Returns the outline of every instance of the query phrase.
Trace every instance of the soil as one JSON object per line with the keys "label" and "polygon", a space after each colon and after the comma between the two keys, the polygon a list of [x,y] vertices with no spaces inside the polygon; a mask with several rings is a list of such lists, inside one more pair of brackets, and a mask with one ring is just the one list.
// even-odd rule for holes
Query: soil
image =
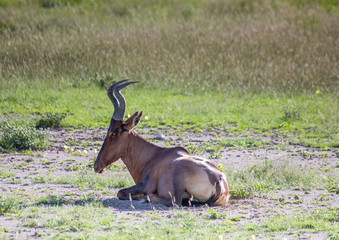
{"label": "soil", "polygon": [[[46,176],[52,168],[54,176],[59,176],[68,173],[65,168],[78,166],[82,163],[86,165],[95,159],[106,133],[106,129],[94,128],[80,129],[52,129],[47,131],[50,139],[50,146],[45,150],[5,154],[0,155],[1,166],[4,171],[14,173],[14,178],[0,179],[0,195],[7,196],[18,191],[29,193],[33,193],[37,196],[49,194],[59,195],[67,198],[67,192],[72,192],[72,197],[81,195],[92,191],[81,189],[71,184],[55,184],[40,182],[31,182],[36,176]],[[278,147],[287,140],[274,134],[269,135],[252,133],[237,137],[259,138],[267,143],[264,147],[250,149],[224,148],[216,152],[209,152],[204,146],[208,143],[214,143],[216,139],[225,138],[235,138],[229,133],[221,129],[212,131],[206,129],[201,132],[187,131],[179,136],[170,129],[154,130],[142,128],[139,135],[161,146],[193,146],[200,150],[196,154],[208,158],[219,154],[217,159],[210,159],[217,164],[222,164],[227,167],[231,167],[236,170],[252,166],[268,160],[275,162],[282,161],[301,166],[312,166],[331,169],[338,175],[336,168],[338,163],[337,149],[324,150],[296,145],[285,144],[284,148]],[[247,199],[231,199],[229,205],[218,209],[219,213],[227,213],[229,217],[235,217],[242,216],[241,223],[244,224],[248,223],[259,224],[274,216],[281,214],[285,215],[307,213],[317,209],[332,207],[339,207],[339,196],[323,190],[316,190],[304,191],[295,189],[272,192],[263,197],[254,197]],[[104,206],[110,208],[113,212],[118,214],[135,215],[139,212],[157,209],[162,216],[169,216],[174,209],[157,204],[142,203],[137,201],[119,201],[115,195],[97,195],[96,197],[101,200]],[[21,220],[16,220],[9,215],[0,216],[0,226],[7,229],[5,234],[11,239],[27,239],[36,238],[35,231],[28,227],[21,227]],[[301,233],[293,238],[306,239],[320,239],[327,238],[327,233]],[[189,211],[207,211],[203,208],[185,208]],[[155,140],[155,136],[162,134],[166,136],[165,140]],[[39,229],[39,232],[54,232],[48,229]],[[280,203],[284,203],[284,208],[276,207]],[[26,205],[34,204],[27,199]],[[76,151],[85,154],[75,155]],[[123,165],[120,159],[117,165]],[[314,204],[319,201],[326,204]],[[86,148],[87,154],[83,152]],[[113,189],[115,193],[119,190]],[[287,236],[288,240],[292,236]]]}

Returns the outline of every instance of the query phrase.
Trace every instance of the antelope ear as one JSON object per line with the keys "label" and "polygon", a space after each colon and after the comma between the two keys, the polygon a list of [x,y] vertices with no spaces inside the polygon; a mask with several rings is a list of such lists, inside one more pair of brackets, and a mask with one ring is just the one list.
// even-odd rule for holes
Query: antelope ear
{"label": "antelope ear", "polygon": [[140,121],[142,116],[142,112],[139,113],[137,112],[130,117],[130,118],[125,121],[124,127],[125,129],[130,131],[136,127]]}

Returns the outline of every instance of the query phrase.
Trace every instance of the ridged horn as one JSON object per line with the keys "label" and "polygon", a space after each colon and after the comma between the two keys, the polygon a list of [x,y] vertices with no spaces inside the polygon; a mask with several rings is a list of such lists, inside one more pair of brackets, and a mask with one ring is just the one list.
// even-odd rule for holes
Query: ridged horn
{"label": "ridged horn", "polygon": [[125,116],[126,106],[126,102],[124,96],[120,93],[121,89],[131,84],[138,83],[138,81],[134,81],[130,82],[127,82],[120,85],[114,88],[114,94],[118,100],[119,102],[119,107],[117,111],[115,111],[117,117],[121,119],[116,119],[114,115],[113,116],[114,119],[119,120],[123,120],[124,114]]}
{"label": "ridged horn", "polygon": [[119,107],[119,103],[115,96],[113,95],[114,89],[116,86],[129,80],[130,79],[124,79],[126,80],[122,80],[115,83],[110,86],[107,90],[107,94],[113,104],[114,108],[114,113]]}
{"label": "ridged horn", "polygon": [[125,99],[121,93],[120,90],[125,87],[131,84],[136,83],[139,81],[127,82],[130,79],[126,79],[117,82],[111,85],[107,90],[107,94],[111,101],[112,101],[114,108],[114,112],[112,118],[112,120],[118,120],[123,121],[124,116],[126,108],[126,103]]}

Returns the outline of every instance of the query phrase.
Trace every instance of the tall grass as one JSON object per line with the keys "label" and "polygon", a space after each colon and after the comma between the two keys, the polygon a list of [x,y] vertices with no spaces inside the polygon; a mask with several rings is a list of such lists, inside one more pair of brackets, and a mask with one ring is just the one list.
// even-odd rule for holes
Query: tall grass
{"label": "tall grass", "polygon": [[239,90],[244,91],[313,92],[317,90],[336,92],[338,79],[338,53],[335,49],[339,34],[338,4],[335,0],[325,4],[324,1],[299,1],[295,4],[290,1],[211,0],[139,1],[134,0],[122,1],[26,1],[22,0],[8,1],[2,0],[0,6],[0,82],[3,87],[0,91],[9,90],[15,86],[29,86],[37,82],[41,82],[56,86],[63,84],[74,86],[85,86],[91,84],[94,80],[95,73],[111,73],[117,78],[129,77],[157,87],[180,87],[183,91],[206,90],[230,91]]}

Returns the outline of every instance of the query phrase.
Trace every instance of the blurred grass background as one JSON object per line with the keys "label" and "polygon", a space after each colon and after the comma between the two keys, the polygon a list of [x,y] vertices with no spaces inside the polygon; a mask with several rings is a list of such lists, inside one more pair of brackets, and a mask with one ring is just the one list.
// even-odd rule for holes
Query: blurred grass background
{"label": "blurred grass background", "polygon": [[183,1],[175,0],[145,1],[129,0],[125,1],[93,0],[0,0],[0,57],[1,61],[0,80],[2,84],[10,82],[11,86],[29,85],[38,82],[55,86],[63,83],[75,85],[91,84],[96,73],[103,74],[112,73],[116,79],[127,77],[143,81],[147,86],[168,88],[175,87],[190,92],[194,90],[208,90],[226,92],[237,90],[244,91],[289,91],[306,93],[318,90],[332,92],[336,91],[338,86],[338,39],[339,33],[338,0],[300,0],[296,1],[260,0],[256,1],[248,0],[187,0]]}
{"label": "blurred grass background", "polygon": [[104,89],[114,81],[129,77],[142,83],[124,90],[128,101],[127,113],[144,110],[149,119],[144,121],[154,127],[159,124],[234,125],[236,129],[279,129],[306,132],[305,139],[316,138],[318,142],[330,142],[332,147],[338,145],[338,88],[339,0],[333,0],[193,0],[152,0],[142,1],[132,0],[120,1],[98,0],[0,0],[0,114],[5,115],[56,112],[70,113],[69,117],[63,121],[63,125],[78,126],[106,126],[112,111],[112,107]]}

